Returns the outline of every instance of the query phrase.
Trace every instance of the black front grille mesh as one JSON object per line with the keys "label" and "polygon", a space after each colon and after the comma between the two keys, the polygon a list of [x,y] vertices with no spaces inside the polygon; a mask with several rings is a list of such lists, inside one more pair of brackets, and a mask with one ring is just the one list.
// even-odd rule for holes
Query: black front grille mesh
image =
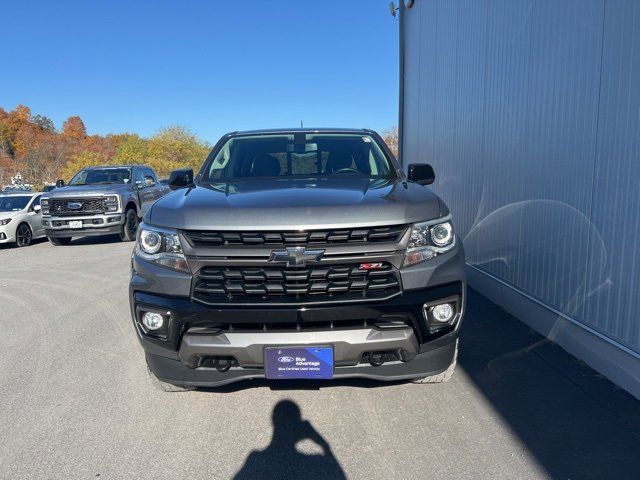
{"label": "black front grille mesh", "polygon": [[194,279],[193,298],[205,303],[252,302],[266,301],[279,302],[329,301],[385,298],[400,291],[400,287],[396,270],[389,263],[382,263],[373,267],[369,264],[362,268],[363,264],[331,265],[317,265],[302,267],[284,267],[272,266],[260,268],[242,267],[203,267]]}
{"label": "black front grille mesh", "polygon": [[[49,208],[50,214],[79,215],[101,213],[105,212],[103,197],[97,198],[76,198],[54,199],[50,199],[49,204]],[[70,208],[68,204],[76,204],[80,206],[79,208]]]}
{"label": "black front grille mesh", "polygon": [[218,231],[185,231],[184,234],[193,247],[214,247],[235,246],[288,245],[303,246],[315,244],[340,244],[363,243],[398,242],[408,227],[404,225],[394,226],[346,229],[297,231],[283,232],[279,231],[269,232],[240,232]]}

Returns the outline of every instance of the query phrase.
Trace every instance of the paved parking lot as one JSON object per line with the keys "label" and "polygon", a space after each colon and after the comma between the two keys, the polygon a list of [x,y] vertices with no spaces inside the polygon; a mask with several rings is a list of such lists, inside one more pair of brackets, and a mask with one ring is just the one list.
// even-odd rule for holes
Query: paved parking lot
{"label": "paved parking lot", "polygon": [[246,382],[222,389],[171,394],[155,391],[147,380],[143,356],[129,319],[127,292],[129,257],[132,247],[109,238],[77,241],[68,247],[53,247],[45,241],[26,249],[0,249],[0,478],[24,479],[245,478],[437,478],[640,478],[640,403],[612,384],[475,293],[471,293],[461,348],[460,367],[451,382],[442,385],[384,384],[361,381],[290,383]]}

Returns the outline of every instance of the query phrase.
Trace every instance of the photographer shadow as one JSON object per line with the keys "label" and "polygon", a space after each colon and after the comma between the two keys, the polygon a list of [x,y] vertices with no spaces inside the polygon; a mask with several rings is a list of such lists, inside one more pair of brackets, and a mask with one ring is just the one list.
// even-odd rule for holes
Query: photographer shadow
{"label": "photographer shadow", "polygon": [[[264,478],[274,479],[278,478],[311,480],[316,479],[345,479],[346,476],[327,442],[313,427],[308,421],[302,420],[300,409],[295,402],[288,400],[281,400],[274,408],[272,416],[273,428],[273,434],[271,442],[264,450],[251,452],[243,466],[233,479],[238,480]],[[297,450],[296,445],[303,440],[310,440],[316,444],[323,450],[323,454],[305,454]]]}

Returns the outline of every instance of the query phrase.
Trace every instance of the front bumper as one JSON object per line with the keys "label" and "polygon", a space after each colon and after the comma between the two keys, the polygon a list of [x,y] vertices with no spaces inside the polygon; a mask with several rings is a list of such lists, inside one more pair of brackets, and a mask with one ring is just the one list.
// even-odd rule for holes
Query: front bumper
{"label": "front bumper", "polygon": [[[441,342],[424,352],[417,355],[411,361],[386,363],[380,366],[373,366],[366,364],[359,364],[351,366],[335,366],[333,379],[364,378],[381,381],[397,381],[423,377],[440,373],[446,370],[454,359],[456,348],[456,338],[448,337]],[[181,361],[147,352],[146,359],[148,367],[160,380],[174,384],[204,387],[214,387],[249,379],[260,378],[265,378],[264,369],[260,367],[233,367],[224,373],[211,368],[189,369]]]}
{"label": "front bumper", "polygon": [[[361,377],[382,380],[402,380],[436,374],[447,369],[454,357],[456,341],[460,330],[464,307],[465,287],[463,282],[454,282],[441,286],[406,292],[389,300],[363,304],[333,304],[329,306],[297,307],[274,307],[257,305],[253,307],[210,307],[184,298],[175,298],[130,290],[131,310],[135,326],[150,369],[160,380],[183,385],[215,386],[251,378],[264,378],[263,351],[266,346],[288,346],[331,345],[334,349],[334,378]],[[459,312],[453,325],[434,331],[425,319],[422,306],[426,303],[459,297]],[[144,311],[154,311],[165,315],[167,328],[154,332],[147,332],[140,320]],[[393,355],[387,363],[374,367],[368,359],[373,352],[387,352]],[[233,359],[233,364],[222,370],[211,359]]]}
{"label": "front bumper", "polygon": [[10,223],[4,226],[0,226],[0,244],[5,243],[10,243],[15,241],[15,226],[10,224],[14,223],[10,221]]}
{"label": "front bumper", "polygon": [[[114,214],[104,214],[84,216],[54,217],[43,217],[42,222],[48,237],[56,238],[63,237],[75,237],[116,234],[120,233],[124,220],[124,216],[121,212]],[[83,221],[83,227],[78,229],[74,228],[69,228],[69,221]]]}

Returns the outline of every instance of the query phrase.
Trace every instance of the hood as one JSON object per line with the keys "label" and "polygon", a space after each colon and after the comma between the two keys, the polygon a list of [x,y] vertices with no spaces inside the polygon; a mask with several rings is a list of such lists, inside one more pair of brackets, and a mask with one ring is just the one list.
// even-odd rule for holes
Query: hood
{"label": "hood", "polygon": [[90,185],[68,186],[57,188],[44,194],[42,194],[49,198],[72,197],[80,195],[103,195],[111,193],[117,193],[120,191],[125,191],[131,189],[131,184],[105,184],[103,185]]}
{"label": "hood", "polygon": [[17,211],[0,211],[0,220],[7,219],[13,219],[16,217],[24,215],[28,211],[25,209]]}
{"label": "hood", "polygon": [[388,180],[346,177],[295,180],[291,179],[251,179],[208,184],[175,191],[157,201],[145,217],[145,223],[162,227],[199,230],[289,230],[394,225],[434,219],[445,214],[438,197],[426,187],[397,180]]}

